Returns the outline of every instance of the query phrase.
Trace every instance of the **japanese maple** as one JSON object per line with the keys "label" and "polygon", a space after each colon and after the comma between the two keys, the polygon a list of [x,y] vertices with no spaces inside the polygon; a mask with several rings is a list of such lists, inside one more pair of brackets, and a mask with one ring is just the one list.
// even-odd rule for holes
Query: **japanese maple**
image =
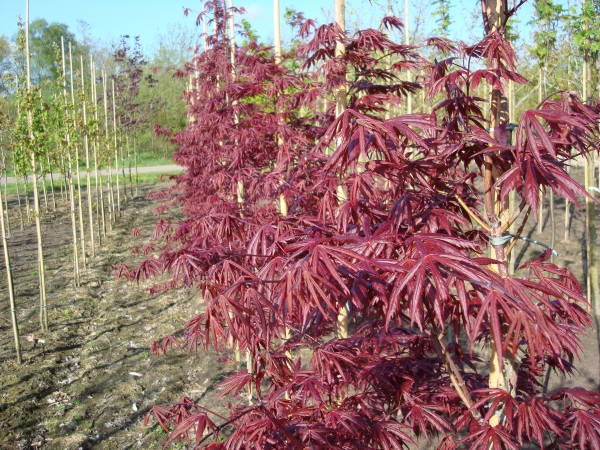
{"label": "japanese maple", "polygon": [[[432,63],[417,55],[416,48],[395,43],[384,30],[403,27],[399,19],[385,16],[379,29],[362,30],[349,37],[336,23],[317,27],[310,19],[301,26],[301,36],[309,40],[277,65],[270,50],[253,41],[237,49],[233,74],[224,24],[231,11],[217,1],[207,3],[201,16],[215,22],[215,32],[208,37],[209,49],[197,55],[181,76],[193,75],[193,89],[187,93],[189,126],[171,137],[179,147],[174,159],[187,169],[161,197],[166,201],[159,214],[179,206],[185,218],[160,219],[153,237],[165,243],[133,271],[123,266],[120,272],[135,280],[169,272],[171,278],[153,289],[195,286],[201,291],[206,310],[187,321],[183,343],[171,335],[152,345],[154,354],[182,345],[189,350],[247,351],[253,370],[236,372],[222,383],[223,395],[250,395],[250,405],[236,404],[225,419],[188,399],[152,409],[160,425],[171,433],[167,443],[180,439],[194,440],[194,448],[402,448],[421,438],[439,437],[439,448],[517,448],[527,443],[554,448],[600,448],[600,394],[577,388],[546,394],[538,380],[548,369],[569,374],[579,350],[579,337],[590,323],[579,282],[569,270],[548,262],[550,252],[523,264],[514,275],[508,273],[506,261],[516,238],[504,234],[512,222],[521,223],[519,234],[532,211],[537,211],[540,188],[546,188],[576,204],[586,193],[564,169],[572,158],[597,150],[599,108],[585,104],[572,92],[558,92],[521,116],[513,144],[508,143],[500,104],[506,81],[527,82],[515,69],[516,55],[504,35],[505,20],[496,21],[482,40],[472,46],[439,38],[428,39],[427,45],[446,57]],[[435,104],[431,110],[384,119],[385,111],[421,88]],[[335,118],[332,102],[323,114],[318,112],[341,84],[347,84],[347,109]],[[346,307],[353,325],[348,338],[333,338],[338,313]],[[487,101],[472,94],[482,82],[492,87],[491,124],[486,119]],[[513,215],[498,212],[512,190],[523,200]],[[287,216],[280,216],[275,199],[283,193],[289,207]],[[301,58],[304,73],[295,75],[285,61]],[[345,44],[345,53],[335,52],[338,42]],[[489,362],[478,350],[489,347]],[[145,252],[152,253],[158,244],[147,244]],[[427,73],[413,82],[415,77],[420,67]],[[480,370],[482,361],[492,368]]]}

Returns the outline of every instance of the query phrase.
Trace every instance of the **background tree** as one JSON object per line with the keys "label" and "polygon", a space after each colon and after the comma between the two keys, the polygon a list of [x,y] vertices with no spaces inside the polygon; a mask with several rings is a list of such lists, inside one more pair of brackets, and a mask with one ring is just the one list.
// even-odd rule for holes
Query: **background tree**
{"label": "background tree", "polygon": [[49,24],[45,19],[37,19],[32,22],[29,27],[30,37],[31,78],[34,85],[40,85],[45,81],[55,80],[60,76],[59,71],[55,64],[55,45],[59,45],[62,36],[67,46],[70,41],[75,55],[79,57],[80,51],[79,45],[74,35],[66,24],[54,22]]}

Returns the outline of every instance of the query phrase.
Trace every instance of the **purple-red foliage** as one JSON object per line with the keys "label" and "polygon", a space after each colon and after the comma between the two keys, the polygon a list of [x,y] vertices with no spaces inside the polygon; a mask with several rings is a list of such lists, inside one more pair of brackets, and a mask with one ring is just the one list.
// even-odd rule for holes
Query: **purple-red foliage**
{"label": "purple-red foliage", "polygon": [[[160,218],[152,239],[165,241],[161,251],[134,270],[121,269],[121,274],[136,281],[167,272],[171,280],[153,287],[158,290],[187,286],[200,289],[206,310],[186,323],[183,343],[170,336],[152,346],[155,355],[175,346],[232,351],[228,342],[251,356],[252,373],[241,371],[223,381],[224,396],[252,392],[251,406],[232,406],[230,418],[209,419],[215,416],[188,399],[151,411],[165,430],[172,430],[169,440],[192,439],[196,448],[341,449],[400,449],[420,438],[442,437],[438,448],[515,449],[529,442],[550,448],[600,448],[600,395],[580,389],[566,389],[549,396],[537,379],[550,370],[571,374],[581,334],[590,323],[580,285],[571,271],[548,262],[549,252],[522,265],[514,276],[502,277],[492,268],[499,262],[484,256],[489,243],[487,234],[476,226],[457,199],[476,211],[481,204],[479,187],[488,159],[499,174],[494,184],[503,199],[514,190],[534,212],[538,206],[540,187],[547,187],[572,202],[585,193],[564,168],[575,156],[597,150],[599,110],[569,92],[558,93],[520,118],[514,144],[507,143],[505,122],[490,136],[484,110],[487,102],[472,95],[480,82],[501,90],[507,81],[526,82],[515,70],[515,53],[499,31],[472,46],[432,37],[427,44],[448,57],[432,63],[417,56],[415,47],[396,44],[383,32],[369,28],[349,38],[334,24],[317,27],[309,20],[301,28],[301,36],[311,39],[277,65],[270,50],[254,42],[237,49],[233,68],[223,26],[229,12],[217,1],[208,3],[205,11],[217,24],[208,51],[198,54],[185,70],[193,78],[193,90],[187,93],[189,126],[172,137],[178,148],[174,160],[187,169],[160,198],[183,213],[183,220]],[[472,351],[476,344],[495,345],[502,365],[513,369],[510,391],[491,387],[475,363],[483,361]],[[434,109],[382,119],[384,112],[421,88],[436,102]],[[348,82],[348,110],[334,118],[331,91],[344,84],[347,72],[353,75]],[[331,338],[340,309],[348,308],[354,326],[348,339]],[[406,81],[408,71],[424,68],[421,84]],[[211,443],[225,425],[233,429],[223,443]],[[344,40],[346,56],[335,57],[335,41]],[[402,28],[398,18],[385,17],[382,26]],[[283,218],[277,207],[280,194],[290,208]],[[304,72],[294,73],[290,61],[301,60]],[[498,426],[488,424],[493,415],[502,417]],[[388,55],[395,63],[387,68]]]}

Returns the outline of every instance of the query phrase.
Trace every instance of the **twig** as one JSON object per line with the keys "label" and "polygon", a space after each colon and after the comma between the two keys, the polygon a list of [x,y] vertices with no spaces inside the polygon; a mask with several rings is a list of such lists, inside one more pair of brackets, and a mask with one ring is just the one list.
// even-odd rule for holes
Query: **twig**
{"label": "twig", "polygon": [[505,252],[505,256],[509,256],[511,252],[523,231],[526,223],[531,212],[531,207],[530,205],[521,224],[515,235],[513,240],[508,247]]}
{"label": "twig", "polygon": [[467,212],[471,218],[485,230],[489,233],[490,229],[461,199],[456,195],[455,196],[455,197],[458,202],[461,206]]}
{"label": "twig", "polygon": [[516,220],[519,216],[526,205],[525,199],[524,201],[523,199],[521,203],[517,209],[509,219],[506,223],[506,224],[502,226],[502,230],[505,231],[509,229],[510,227]]}

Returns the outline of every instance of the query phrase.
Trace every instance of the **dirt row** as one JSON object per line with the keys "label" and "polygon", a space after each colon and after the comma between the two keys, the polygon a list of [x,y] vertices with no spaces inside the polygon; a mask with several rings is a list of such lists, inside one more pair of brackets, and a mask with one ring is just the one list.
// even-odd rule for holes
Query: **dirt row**
{"label": "dirt row", "polygon": [[70,219],[65,208],[44,215],[43,229],[45,249],[50,331],[44,334],[39,333],[35,226],[28,226],[21,232],[15,220],[9,246],[15,279],[18,318],[21,329],[24,363],[19,367],[14,360],[14,353],[3,262],[0,266],[0,296],[3,300],[0,309],[0,449],[98,449],[161,448],[166,436],[153,420],[148,427],[143,425],[144,416],[153,405],[175,401],[182,395],[211,404],[219,391],[215,387],[232,368],[217,362],[217,356],[201,354],[194,358],[176,350],[169,358],[150,356],[149,349],[153,341],[179,330],[192,313],[191,309],[196,303],[192,295],[183,291],[150,297],[145,286],[117,280],[111,273],[113,266],[141,258],[131,253],[135,246],[143,243],[142,237],[136,243],[129,231],[137,226],[145,237],[149,236],[156,218],[152,216],[153,205],[142,194],[125,205],[122,216],[101,244],[83,272],[81,288],[72,287],[71,236]]}

